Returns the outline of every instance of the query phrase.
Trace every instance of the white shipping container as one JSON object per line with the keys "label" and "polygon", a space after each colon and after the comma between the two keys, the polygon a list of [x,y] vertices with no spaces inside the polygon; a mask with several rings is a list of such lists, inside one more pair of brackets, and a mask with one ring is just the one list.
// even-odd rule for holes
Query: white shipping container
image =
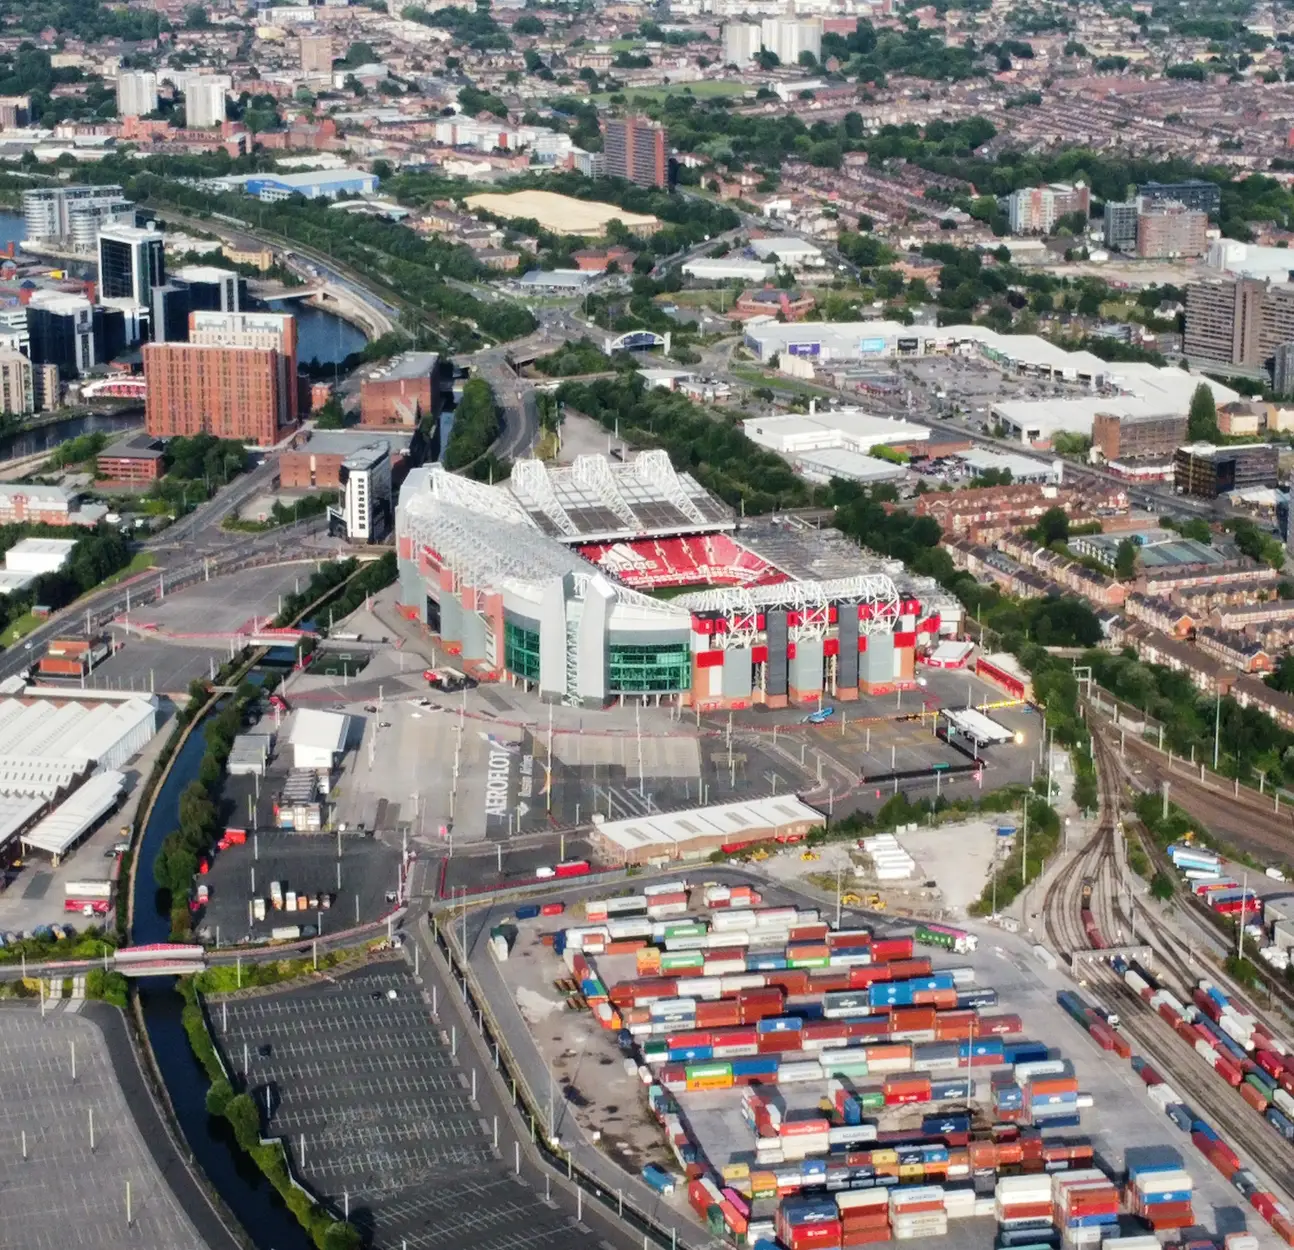
{"label": "white shipping container", "polygon": [[1236,1021],[1234,1017],[1223,1014],[1218,1023],[1222,1031],[1247,1050],[1253,1049],[1252,1032],[1252,1026]]}
{"label": "white shipping container", "polygon": [[721,979],[716,977],[684,977],[678,979],[677,989],[678,995],[705,1000],[711,1000],[722,996]]}
{"label": "white shipping container", "polygon": [[782,1062],[779,1066],[777,1075],[779,1084],[789,1082],[801,1082],[809,1080],[821,1080],[823,1076],[821,1065],[816,1061],[797,1061],[793,1062]]}
{"label": "white shipping container", "polygon": [[721,993],[726,994],[735,993],[746,989],[761,988],[767,984],[764,974],[743,972],[736,974],[726,975],[721,978]]}
{"label": "white shipping container", "polygon": [[752,929],[756,927],[758,912],[744,909],[740,910],[729,909],[717,912],[709,918],[711,929],[717,932],[723,932]]}
{"label": "white shipping container", "polygon": [[1164,1109],[1168,1106],[1182,1101],[1177,1092],[1165,1083],[1154,1086],[1148,1088],[1148,1095],[1151,1101],[1157,1105],[1160,1109]]}
{"label": "white shipping container", "polygon": [[1149,988],[1148,982],[1133,970],[1129,969],[1124,976],[1125,983],[1136,993],[1140,995],[1142,991]]}
{"label": "white shipping container", "polygon": [[676,880],[644,886],[641,892],[643,896],[649,897],[656,894],[687,892],[689,884],[684,880]]}
{"label": "white shipping container", "polygon": [[1294,1117],[1294,1098],[1285,1089],[1278,1086],[1275,1090],[1273,1097],[1276,1106],[1284,1113],[1288,1116]]}
{"label": "white shipping container", "polygon": [[647,938],[651,936],[651,923],[644,918],[608,920],[606,931],[609,938],[616,940],[636,938]]}
{"label": "white shipping container", "polygon": [[839,1212],[866,1210],[888,1207],[888,1191],[884,1189],[840,1191],[834,1197]]}
{"label": "white shipping container", "polygon": [[713,1059],[728,1059],[746,1057],[753,1057],[759,1054],[758,1045],[753,1042],[712,1047]]}
{"label": "white shipping container", "polygon": [[648,907],[647,914],[650,919],[657,920],[674,916],[682,916],[687,914],[688,905],[685,901],[675,903],[665,903]]}
{"label": "white shipping container", "polygon": [[1074,1228],[1065,1228],[1062,1233],[1063,1241],[1067,1244],[1078,1246],[1087,1246],[1100,1245],[1102,1238],[1103,1226],[1085,1226]]}

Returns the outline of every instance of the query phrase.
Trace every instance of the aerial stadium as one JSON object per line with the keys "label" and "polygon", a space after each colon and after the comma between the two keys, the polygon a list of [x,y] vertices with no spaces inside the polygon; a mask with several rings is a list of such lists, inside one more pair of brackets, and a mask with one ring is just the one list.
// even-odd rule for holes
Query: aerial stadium
{"label": "aerial stadium", "polygon": [[705,709],[816,704],[822,696],[844,701],[914,683],[915,652],[951,630],[936,596],[928,599],[895,563],[876,560],[841,539],[829,558],[783,559],[762,554],[758,542],[746,540],[731,509],[671,464],[665,452],[651,449],[623,462],[596,455],[579,456],[571,467],[551,467],[538,460],[520,460],[506,483],[485,485],[432,466],[412,470],[402,485],[396,515],[401,609],[424,624],[475,678],[521,684],[544,699],[593,708],[628,699]]}

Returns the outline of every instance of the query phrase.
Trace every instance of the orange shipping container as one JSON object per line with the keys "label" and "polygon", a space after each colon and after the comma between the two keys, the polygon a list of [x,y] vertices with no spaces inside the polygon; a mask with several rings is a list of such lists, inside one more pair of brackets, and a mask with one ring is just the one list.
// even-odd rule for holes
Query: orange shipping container
{"label": "orange shipping container", "polygon": [[1078,1092],[1078,1082],[1076,1078],[1070,1077],[1043,1077],[1029,1082],[1028,1087],[1029,1093],[1034,1095]]}
{"label": "orange shipping container", "polygon": [[868,1062],[899,1059],[911,1059],[912,1049],[910,1045],[903,1043],[878,1043],[866,1045],[863,1049]]}
{"label": "orange shipping container", "polygon": [[934,1009],[929,1007],[914,1007],[910,1008],[896,1008],[890,1012],[890,1017],[892,1030],[927,1030],[935,1027],[936,1013]]}
{"label": "orange shipping container", "polygon": [[1260,1113],[1265,1112],[1268,1106],[1268,1100],[1256,1089],[1245,1081],[1238,1088],[1241,1097],[1252,1107]]}
{"label": "orange shipping container", "polygon": [[607,943],[605,950],[606,955],[619,955],[635,953],[644,947],[644,939],[625,939]]}

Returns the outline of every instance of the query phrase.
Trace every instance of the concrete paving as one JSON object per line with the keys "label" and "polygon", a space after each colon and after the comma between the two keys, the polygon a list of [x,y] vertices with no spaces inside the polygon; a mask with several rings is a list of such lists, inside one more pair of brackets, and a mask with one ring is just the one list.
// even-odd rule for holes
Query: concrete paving
{"label": "concrete paving", "polygon": [[[203,1250],[208,1246],[169,1188],[123,1095],[102,1033],[88,1017],[61,1009],[42,1015],[28,1006],[0,1008],[0,1070],[7,1095],[0,1106],[0,1177],[5,1209],[0,1225],[0,1246],[7,1250]],[[126,1186],[130,1185],[130,1223],[126,1205]],[[90,1117],[94,1123],[94,1146],[90,1143]],[[72,1077],[73,1046],[77,1073]]]}

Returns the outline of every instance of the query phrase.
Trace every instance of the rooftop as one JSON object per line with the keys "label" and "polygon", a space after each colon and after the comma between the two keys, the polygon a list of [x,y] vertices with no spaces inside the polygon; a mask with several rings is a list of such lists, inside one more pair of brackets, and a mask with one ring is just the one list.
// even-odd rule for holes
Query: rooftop
{"label": "rooftop", "polygon": [[366,380],[371,381],[390,381],[425,378],[436,369],[440,356],[434,352],[406,352],[370,375]]}

